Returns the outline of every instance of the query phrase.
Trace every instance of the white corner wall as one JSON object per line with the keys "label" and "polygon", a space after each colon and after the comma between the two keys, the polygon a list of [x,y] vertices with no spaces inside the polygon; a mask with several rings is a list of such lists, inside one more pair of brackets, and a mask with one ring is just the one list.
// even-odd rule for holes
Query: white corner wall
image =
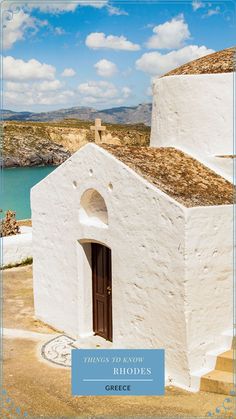
{"label": "white corner wall", "polygon": [[225,340],[224,333],[232,329],[233,321],[233,206],[208,207],[200,207],[188,209],[186,215],[186,247],[185,245],[186,275],[185,279],[186,299],[185,306],[187,330],[187,337],[189,352],[189,360],[190,372],[192,376],[197,375],[199,371],[203,370],[212,369],[212,365],[208,365],[207,352],[214,350],[220,353],[231,348],[225,348]]}
{"label": "white corner wall", "polygon": [[234,73],[224,73],[220,74],[180,75],[157,78],[154,83],[151,140],[150,144],[154,147],[167,147],[172,146],[188,153],[207,165],[220,174],[230,180],[232,179],[232,159],[227,159],[215,158],[216,156],[229,155],[233,155],[233,124],[234,120],[233,107],[234,83]]}
{"label": "white corner wall", "polygon": [[32,227],[20,227],[21,234],[14,235],[1,238],[1,243],[3,254],[3,266],[13,265],[18,264],[29,258],[32,258]]}
{"label": "white corner wall", "polygon": [[[167,196],[104,150],[93,144],[88,144],[32,189],[31,196],[33,231],[33,263],[35,312],[37,318],[76,338],[93,335],[92,324],[92,286],[91,269],[89,265],[90,242],[100,242],[112,250],[112,299],[113,321],[113,348],[165,348],[166,381],[187,389],[197,389],[190,376],[200,370],[206,359],[206,351],[221,347],[221,334],[231,328],[232,256],[232,206],[185,208]],[[96,190],[104,200],[108,215],[108,225],[102,227],[92,222],[81,220],[81,200],[86,190]]]}

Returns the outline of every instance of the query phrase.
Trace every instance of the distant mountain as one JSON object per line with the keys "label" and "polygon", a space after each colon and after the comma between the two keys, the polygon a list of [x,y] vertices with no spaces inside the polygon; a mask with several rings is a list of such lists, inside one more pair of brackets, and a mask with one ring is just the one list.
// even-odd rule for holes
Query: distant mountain
{"label": "distant mountain", "polygon": [[26,119],[32,115],[32,113],[30,112],[16,112],[9,110],[2,110],[1,113],[1,119],[4,120],[24,120],[28,120]]}
{"label": "distant mountain", "polygon": [[96,118],[100,118],[106,123],[129,124],[143,123],[149,126],[151,125],[151,118],[152,104],[139,104],[138,106],[130,107],[121,107],[102,110],[97,110],[93,108],[85,107],[74,107],[66,109],[62,109],[55,111],[37,113],[27,112],[16,112],[9,110],[1,110],[1,119],[11,121],[38,121],[45,122],[60,121],[66,119],[77,119],[87,121],[91,121]]}

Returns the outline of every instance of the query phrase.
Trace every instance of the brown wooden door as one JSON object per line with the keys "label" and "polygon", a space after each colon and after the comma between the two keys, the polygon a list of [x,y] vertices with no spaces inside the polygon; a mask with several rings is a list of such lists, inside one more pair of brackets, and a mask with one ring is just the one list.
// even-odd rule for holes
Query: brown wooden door
{"label": "brown wooden door", "polygon": [[92,268],[93,290],[93,329],[96,335],[99,335],[107,340],[112,341],[112,284],[111,261],[111,250],[103,245],[92,243]]}

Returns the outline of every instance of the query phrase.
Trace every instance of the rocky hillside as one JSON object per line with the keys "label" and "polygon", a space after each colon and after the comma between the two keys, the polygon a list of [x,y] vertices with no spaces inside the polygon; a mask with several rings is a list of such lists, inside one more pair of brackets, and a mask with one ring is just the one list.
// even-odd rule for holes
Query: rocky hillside
{"label": "rocky hillside", "polygon": [[[54,123],[24,122],[4,122],[3,127],[3,167],[59,165],[63,162],[82,146],[89,142],[94,142],[94,132],[90,131],[91,122],[84,122],[76,120],[65,120],[67,121]],[[124,145],[148,145],[150,137],[150,128],[143,124],[131,125],[121,125],[107,124],[107,129],[102,135],[102,142],[109,144]]]}
{"label": "rocky hillside", "polygon": [[83,107],[76,107],[54,111],[38,113],[26,112],[16,112],[9,110],[1,110],[1,116],[2,120],[15,121],[36,121],[40,122],[61,121],[67,118],[74,118],[86,121],[92,121],[96,118],[100,118],[107,123],[130,124],[143,123],[149,126],[151,125],[151,116],[152,104],[142,104],[132,107],[123,107],[101,110],[97,110],[93,108]]}

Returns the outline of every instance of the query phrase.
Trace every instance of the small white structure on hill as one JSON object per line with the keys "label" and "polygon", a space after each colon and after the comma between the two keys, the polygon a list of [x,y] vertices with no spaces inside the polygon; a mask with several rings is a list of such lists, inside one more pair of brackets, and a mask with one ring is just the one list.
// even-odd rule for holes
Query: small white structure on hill
{"label": "small white structure on hill", "polygon": [[[181,110],[176,121],[175,131],[171,117],[171,93],[168,88],[161,93],[169,104],[159,126],[155,115],[160,111],[154,106],[153,112],[152,147],[130,147],[87,144],[56,170],[32,189],[31,200],[32,206],[34,269],[34,292],[36,317],[75,338],[81,340],[96,335],[112,342],[113,348],[164,348],[166,352],[166,378],[176,385],[193,390],[199,389],[199,381],[196,377],[209,368],[207,353],[212,350],[220,351],[225,345],[225,334],[232,325],[232,212],[233,192],[231,183],[182,151],[179,129],[182,125]],[[157,88],[176,80],[180,90],[181,83],[176,76],[156,81],[154,104],[161,100]],[[195,97],[189,107],[195,112]],[[205,130],[200,121],[195,130]],[[164,127],[169,138],[164,145]],[[177,100],[173,94],[173,106],[178,106]]]}

